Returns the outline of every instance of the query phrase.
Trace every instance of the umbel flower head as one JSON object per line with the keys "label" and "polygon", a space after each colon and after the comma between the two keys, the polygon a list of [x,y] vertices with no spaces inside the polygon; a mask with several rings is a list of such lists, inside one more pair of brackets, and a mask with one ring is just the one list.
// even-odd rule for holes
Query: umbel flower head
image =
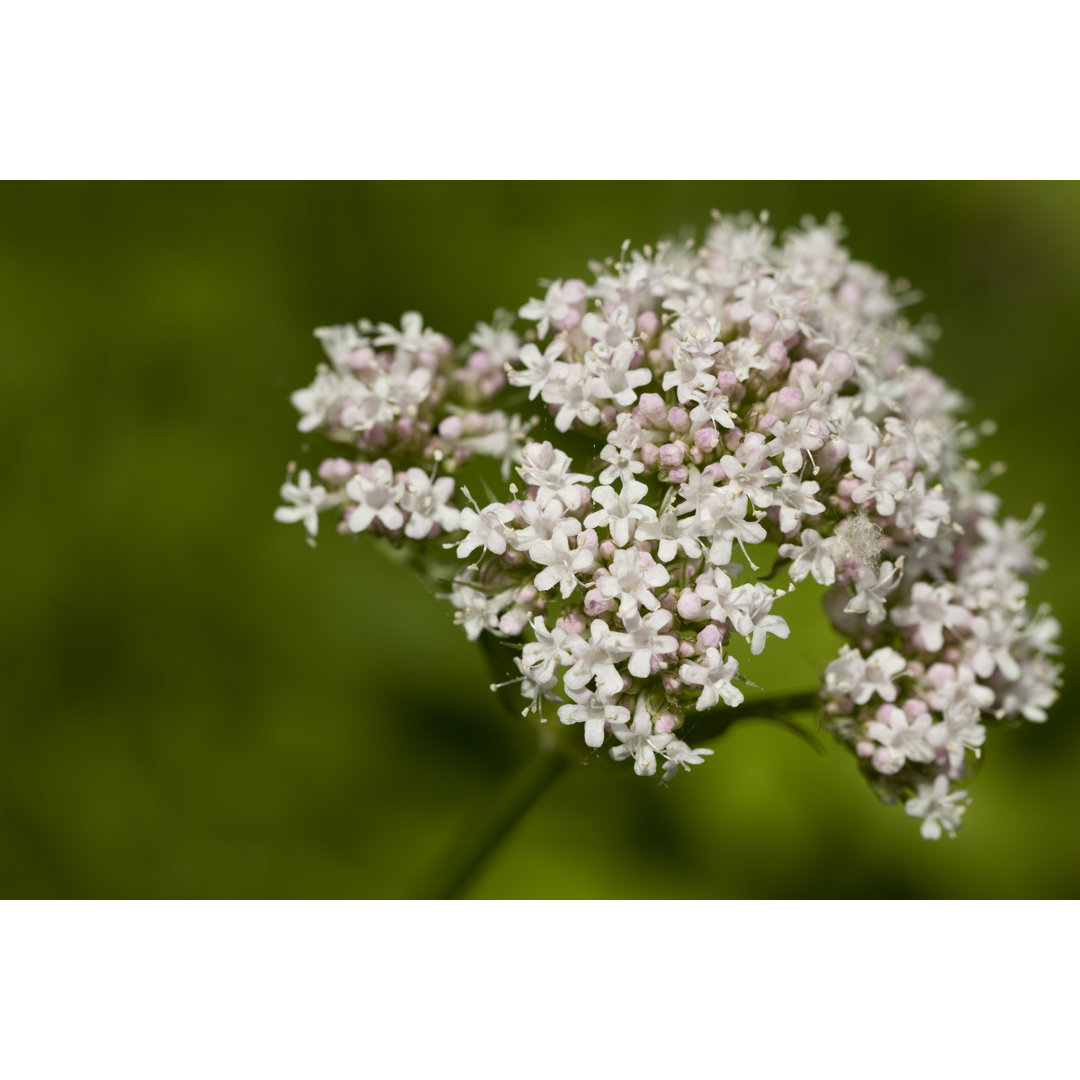
{"label": "umbel flower head", "polygon": [[1045,720],[1060,680],[1056,619],[1026,605],[1038,510],[1026,522],[998,518],[999,500],[983,488],[971,429],[957,419],[963,399],[927,367],[929,327],[910,325],[903,310],[916,297],[846,251],[838,221],[805,223],[778,239],[764,218],[717,217],[701,246],[662,243],[592,266],[593,280],[556,280],[518,309],[520,333],[505,312],[482,324],[460,350],[409,312],[398,326],[365,322],[316,330],[328,359],[310,386],[293,394],[301,432],[323,431],[338,452],[284,484],[278,518],[317,533],[321,513],[330,512],[340,533],[372,532],[409,551],[418,570],[444,579],[456,618],[471,641],[486,634],[511,648],[526,714],[557,721],[643,776],[676,774],[711,755],[679,737],[695,713],[736,707],[769,640],[790,636],[781,598],[812,581],[826,588],[826,613],[848,642],[821,675],[820,712],[826,728],[852,749],[876,792],[920,820],[924,838],[953,835],[966,807],[965,770],[995,724]]}

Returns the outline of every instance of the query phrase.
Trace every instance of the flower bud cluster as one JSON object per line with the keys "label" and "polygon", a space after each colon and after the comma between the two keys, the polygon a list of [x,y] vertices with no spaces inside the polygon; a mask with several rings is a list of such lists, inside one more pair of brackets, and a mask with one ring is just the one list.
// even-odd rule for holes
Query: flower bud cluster
{"label": "flower bud cluster", "polygon": [[[879,793],[921,819],[926,838],[956,830],[967,794],[955,787],[993,722],[1041,719],[1057,696],[1056,620],[1026,607],[1026,577],[1035,570],[1033,523],[998,520],[998,499],[981,488],[971,432],[955,418],[963,400],[924,366],[930,328],[912,326],[903,313],[915,296],[846,252],[837,221],[810,222],[778,239],[765,221],[745,217],[718,217],[701,246],[663,244],[595,265],[593,281],[555,281],[518,311],[530,328],[519,338],[504,315],[479,328],[461,353],[409,313],[400,328],[362,324],[317,331],[332,365],[293,398],[303,432],[319,428],[350,452],[321,462],[317,487],[306,470],[282,489],[281,521],[301,521],[314,537],[322,510],[338,513],[340,532],[375,531],[428,553],[454,552],[449,598],[469,639],[489,634],[513,646],[527,711],[581,730],[586,745],[632,761],[638,775],[673,774],[711,754],[680,739],[695,712],[742,703],[746,674],[772,638],[789,636],[781,598],[812,581],[826,588],[826,611],[850,642],[824,672],[821,694],[825,722],[854,752]],[[479,504],[459,479],[482,458],[497,462],[505,494]],[[787,588],[768,584],[785,570]]]}

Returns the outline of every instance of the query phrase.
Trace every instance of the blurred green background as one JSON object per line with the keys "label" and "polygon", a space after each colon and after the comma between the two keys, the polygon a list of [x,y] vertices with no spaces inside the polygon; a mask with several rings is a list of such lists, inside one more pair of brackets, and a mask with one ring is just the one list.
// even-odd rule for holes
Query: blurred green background
{"label": "blurred green background", "polygon": [[[1010,465],[994,488],[1017,517],[1044,500],[1047,571],[1034,585],[1034,599],[1051,601],[1071,642],[1080,612],[1074,545],[1080,363],[1074,325],[1080,288],[1080,184],[738,184],[8,184],[0,188],[0,438],[3,442],[3,714],[0,720],[0,894],[10,897],[401,897],[534,748],[531,728],[500,713],[481,654],[452,623],[447,607],[368,544],[325,535],[315,550],[271,518],[287,461],[304,455],[287,394],[310,381],[321,354],[311,329],[364,316],[393,322],[411,308],[458,342],[500,305],[515,309],[537,291],[536,279],[583,275],[587,260],[707,224],[709,210],[770,209],[775,226],[841,211],[853,254],[915,284],[944,329],[933,364],[975,402],[972,418],[999,422],[979,456]],[[705,767],[664,787],[599,760],[562,776],[489,864],[469,895],[493,897],[1075,897],[1080,889],[1080,736],[1069,682],[1047,725],[995,731],[970,789],[975,800],[956,842],[924,843],[901,809],[881,807],[838,746],[819,757],[778,725],[737,724]],[[769,689],[808,687],[834,649],[810,597],[788,642],[770,643]]]}

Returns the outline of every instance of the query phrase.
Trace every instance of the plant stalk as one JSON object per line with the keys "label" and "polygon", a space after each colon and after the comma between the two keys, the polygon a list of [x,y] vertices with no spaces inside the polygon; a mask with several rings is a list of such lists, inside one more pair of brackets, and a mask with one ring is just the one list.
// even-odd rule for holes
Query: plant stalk
{"label": "plant stalk", "polygon": [[[541,749],[514,774],[489,806],[462,830],[456,843],[420,889],[418,894],[427,899],[457,899],[463,896],[485,863],[520,820],[566,770],[572,759],[554,747]],[[792,715],[816,709],[819,699],[817,690],[748,701],[736,707],[721,707],[688,717],[681,737],[695,746],[722,735],[736,721],[751,717],[778,720],[793,730],[816,749],[820,749],[814,737],[790,719]]]}
{"label": "plant stalk", "polygon": [[518,822],[564,772],[571,759],[554,749],[541,748],[535,755],[523,764],[502,789],[494,801],[462,830],[457,841],[421,891],[423,897],[429,899],[454,899],[461,898],[483,865]]}

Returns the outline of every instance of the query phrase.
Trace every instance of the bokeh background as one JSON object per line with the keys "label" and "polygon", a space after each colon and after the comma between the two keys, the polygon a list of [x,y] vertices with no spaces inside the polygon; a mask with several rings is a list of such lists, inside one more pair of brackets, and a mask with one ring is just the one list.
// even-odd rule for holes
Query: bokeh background
{"label": "bokeh background", "polygon": [[[710,208],[768,210],[779,227],[841,211],[853,254],[922,289],[943,330],[933,364],[973,400],[972,418],[998,421],[979,456],[1010,465],[994,487],[1015,516],[1045,501],[1043,554],[1051,564],[1032,592],[1055,606],[1068,648],[1080,618],[1076,549],[1080,355],[1075,324],[1080,286],[1080,184],[415,184],[11,184],[0,187],[0,392],[3,704],[0,719],[0,895],[11,897],[404,897],[535,748],[532,729],[500,712],[481,653],[453,626],[447,607],[367,542],[325,536],[315,550],[271,517],[287,461],[304,455],[288,392],[309,382],[321,354],[311,328],[365,316],[393,322],[411,308],[458,342],[499,306],[515,308],[537,292],[536,279],[575,276],[631,238],[636,245],[707,225]],[[1080,889],[1080,730],[1070,672],[1049,723],[993,732],[971,790],[975,800],[956,842],[925,843],[900,809],[880,806],[838,746],[818,756],[781,726],[736,724],[705,767],[664,787],[598,760],[565,774],[508,839],[468,893],[479,897],[1075,897]],[[770,643],[772,690],[811,686],[834,646],[810,597],[790,641]]]}

